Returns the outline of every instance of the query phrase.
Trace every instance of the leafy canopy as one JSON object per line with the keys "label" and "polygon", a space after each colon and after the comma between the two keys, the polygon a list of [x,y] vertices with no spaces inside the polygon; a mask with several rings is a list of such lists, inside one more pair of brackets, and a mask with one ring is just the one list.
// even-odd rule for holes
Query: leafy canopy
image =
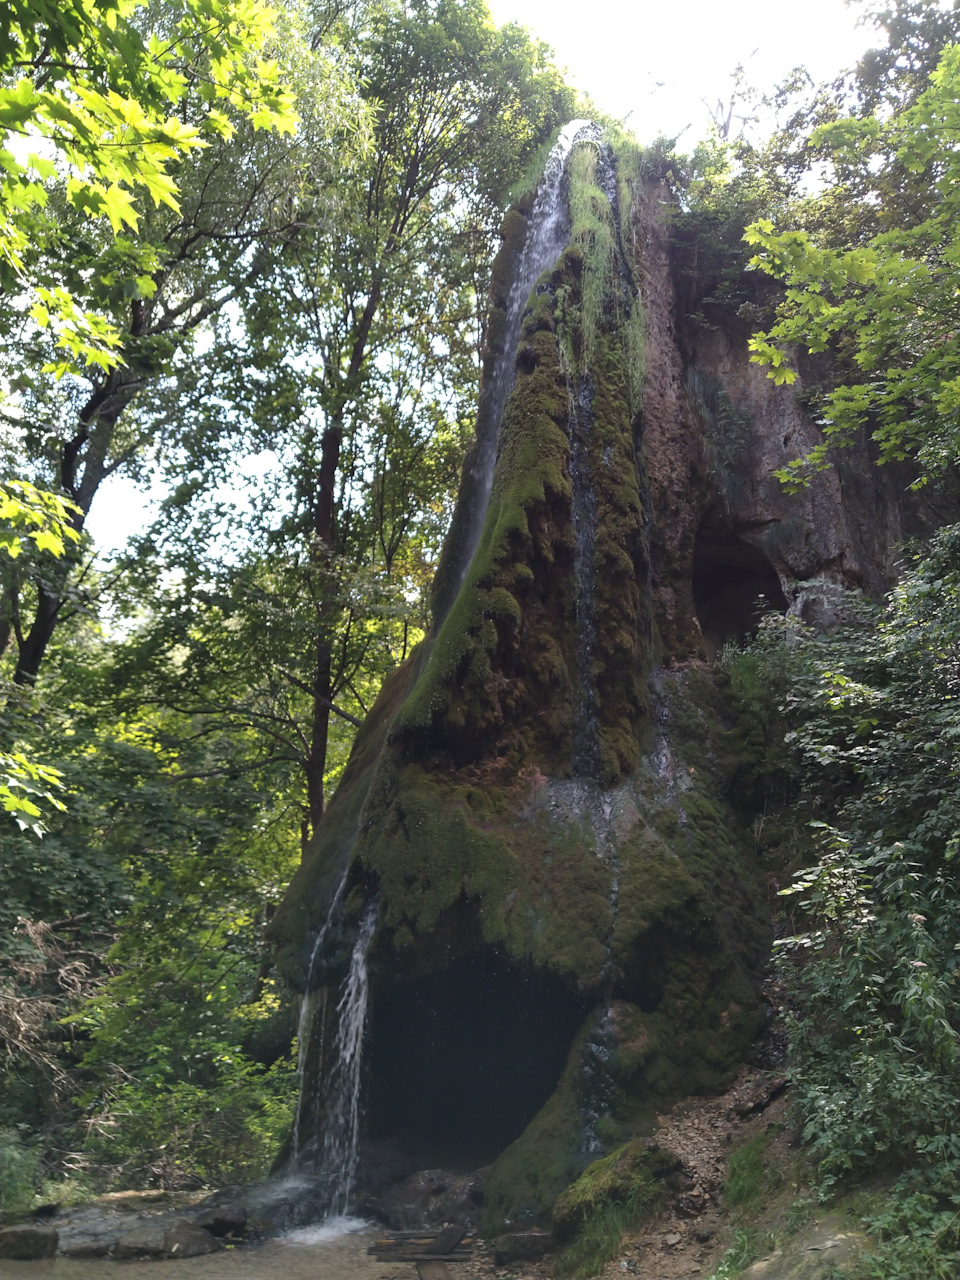
{"label": "leafy canopy", "polygon": [[[119,337],[109,317],[77,306],[69,292],[44,276],[42,246],[50,185],[65,175],[67,201],[87,218],[106,218],[114,234],[136,230],[143,200],[178,210],[177,164],[187,155],[234,131],[230,108],[257,127],[292,132],[297,121],[290,92],[281,84],[277,64],[267,56],[275,33],[276,12],[259,0],[180,0],[161,9],[140,0],[15,0],[0,11],[0,126],[5,141],[0,151],[0,278],[5,287],[33,298],[33,317],[40,326],[53,325],[72,361],[109,368],[118,362]],[[203,105],[187,124],[179,109],[188,96]]]}
{"label": "leafy canopy", "polygon": [[751,340],[752,359],[766,366],[777,384],[792,384],[797,376],[792,350],[802,346],[811,354],[830,352],[840,368],[837,386],[821,398],[822,443],[779,473],[791,492],[827,466],[828,449],[849,445],[864,426],[879,446],[880,461],[912,459],[919,468],[919,483],[954,466],[960,452],[960,321],[957,303],[957,270],[960,259],[960,51],[956,13],[939,13],[931,39],[951,41],[938,49],[919,42],[917,15],[900,36],[913,42],[901,59],[867,58],[860,71],[858,101],[833,100],[803,141],[808,167],[826,175],[821,192],[793,206],[794,228],[777,227],[770,218],[759,218],[746,229],[746,240],[756,250],[750,264],[783,282],[786,292],[773,326]]}

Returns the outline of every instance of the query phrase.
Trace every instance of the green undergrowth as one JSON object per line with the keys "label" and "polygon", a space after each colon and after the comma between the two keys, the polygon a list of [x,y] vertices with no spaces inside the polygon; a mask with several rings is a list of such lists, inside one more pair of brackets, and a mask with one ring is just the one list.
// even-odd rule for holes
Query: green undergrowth
{"label": "green undergrowth", "polygon": [[608,1260],[615,1255],[626,1232],[637,1228],[660,1207],[666,1191],[665,1179],[679,1167],[675,1158],[636,1139],[591,1164],[557,1200],[554,1211],[554,1227],[557,1238],[564,1243],[558,1266],[559,1274],[578,1280],[597,1274]]}
{"label": "green undergrowth", "polygon": [[960,1273],[960,1165],[953,1163],[915,1170],[899,1178],[887,1192],[873,1197],[861,1211],[864,1222],[878,1243],[863,1259],[862,1280],[954,1280]]}
{"label": "green undergrowth", "polygon": [[[776,1120],[759,1118],[747,1125],[747,1132],[729,1153],[721,1207],[726,1222],[719,1240],[724,1248],[707,1280],[735,1280],[758,1259],[780,1252],[784,1258],[784,1274],[792,1275],[792,1251],[804,1251],[804,1230],[816,1230],[825,1212],[842,1218],[847,1205],[825,1207],[817,1201],[814,1174],[805,1151],[796,1147],[793,1132],[786,1126],[787,1103],[775,1104]],[[810,1273],[810,1280],[827,1280],[827,1269]],[[851,1226],[856,1226],[856,1217],[850,1216]]]}

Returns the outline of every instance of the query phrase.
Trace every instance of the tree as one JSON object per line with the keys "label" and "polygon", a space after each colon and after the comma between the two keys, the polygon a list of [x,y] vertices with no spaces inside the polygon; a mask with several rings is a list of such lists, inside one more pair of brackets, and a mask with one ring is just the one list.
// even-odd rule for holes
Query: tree
{"label": "tree", "polygon": [[[199,712],[239,717],[277,735],[277,749],[301,762],[305,787],[305,842],[321,817],[330,781],[331,718],[348,732],[337,739],[337,763],[386,670],[405,654],[426,623],[424,597],[470,430],[478,381],[483,301],[478,283],[488,268],[507,192],[574,105],[546,50],[516,28],[493,29],[481,3],[420,0],[411,6],[384,5],[343,43],[375,116],[371,149],[339,168],[336,224],[307,228],[276,248],[269,287],[248,293],[241,324],[224,315],[195,423],[204,448],[173,452],[170,462],[189,477],[153,537],[182,573],[179,606],[166,605],[154,631],[154,660],[187,642],[199,681],[222,671],[224,680],[178,682]],[[236,461],[239,421],[250,422],[250,438],[281,453],[284,471],[271,504],[243,526],[252,554],[220,568],[197,562],[204,497]],[[171,384],[170,416],[180,413],[181,384]]]}
{"label": "tree", "polygon": [[[140,198],[178,211],[177,164],[216,140],[232,136],[238,116],[257,128],[294,129],[292,96],[280,83],[278,64],[265,56],[275,35],[276,12],[258,0],[182,0],[161,6],[133,0],[14,0],[0,13],[0,121],[8,144],[0,153],[0,275],[4,288],[34,294],[34,321],[57,332],[60,372],[94,362],[106,370],[118,365],[120,340],[111,316],[86,306],[49,277],[43,247],[50,224],[45,216],[50,182],[64,175],[66,202],[84,216],[107,220],[114,234],[137,229]],[[152,257],[148,254],[129,275],[149,275]],[[186,118],[182,108],[191,96],[200,107]],[[37,142],[37,150],[24,156],[25,146]]]}
{"label": "tree", "polygon": [[[38,490],[27,481],[0,483],[0,561],[15,565],[22,558],[28,559],[38,553],[61,557],[70,543],[79,539],[70,522],[72,513],[71,506],[55,495]],[[52,795],[61,785],[60,772],[40,764],[15,748],[16,707],[8,703],[6,722],[0,721],[0,808],[14,817],[20,827],[32,830],[37,835],[42,833],[41,809],[36,801],[62,809],[62,803]],[[12,619],[0,617],[0,654],[6,644],[5,626],[9,629]]]}
{"label": "tree", "polygon": [[751,340],[753,358],[769,367],[778,384],[796,380],[790,349],[799,344],[812,353],[830,351],[839,365],[838,385],[821,399],[822,444],[784,470],[782,480],[794,487],[827,465],[828,449],[847,446],[864,426],[877,443],[880,461],[911,459],[917,466],[919,483],[954,469],[960,450],[960,327],[955,284],[960,246],[958,180],[960,176],[960,45],[942,42],[958,39],[957,14],[910,3],[885,16],[886,25],[907,43],[903,57],[888,52],[865,60],[860,69],[855,113],[819,121],[808,135],[812,157],[828,166],[825,190],[801,204],[797,228],[778,231],[770,218],[756,220],[747,230],[747,240],[757,250],[751,264],[784,282],[787,289],[773,328]]}
{"label": "tree", "polygon": [[[116,359],[77,367],[57,360],[60,338],[37,326],[15,297],[0,316],[8,366],[16,364],[15,394],[6,411],[12,454],[31,457],[47,483],[70,498],[72,527],[79,533],[103,481],[118,471],[135,472],[156,444],[151,417],[138,414],[138,399],[181,361],[188,360],[198,335],[215,314],[233,305],[264,275],[272,244],[296,235],[322,208],[321,190],[336,144],[345,153],[358,126],[345,124],[344,82],[323,54],[309,52],[303,30],[285,20],[282,68],[272,64],[267,77],[282,74],[304,94],[305,108],[292,139],[258,128],[259,116],[247,119],[230,106],[231,82],[224,84],[225,110],[216,109],[217,132],[180,165],[176,197],[140,212],[135,227],[118,228],[109,218],[90,219],[74,198],[70,180],[44,188],[45,203],[36,259],[52,289],[110,321]],[[16,643],[15,684],[33,684],[68,601],[79,563],[72,554],[28,582],[8,574],[2,584],[0,618],[19,619],[12,629]],[[181,112],[200,136],[219,85],[209,79],[220,65],[216,40],[208,54],[198,49],[178,99]],[[163,5],[154,11],[153,40],[177,15]]]}

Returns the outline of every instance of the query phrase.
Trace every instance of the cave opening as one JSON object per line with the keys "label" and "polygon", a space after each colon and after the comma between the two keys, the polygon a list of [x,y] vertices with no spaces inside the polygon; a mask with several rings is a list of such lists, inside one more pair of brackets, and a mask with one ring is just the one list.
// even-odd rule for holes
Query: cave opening
{"label": "cave opening", "polygon": [[574,1037],[586,1013],[587,1005],[561,978],[515,961],[486,946],[424,976],[375,988],[371,994],[367,1120],[370,1140],[404,1150],[417,1167],[466,1172],[489,1163],[522,1132],[555,1090]]}
{"label": "cave opening", "polygon": [[723,644],[733,640],[741,643],[753,636],[763,614],[772,610],[786,612],[787,604],[779,577],[771,562],[762,551],[735,536],[701,531],[694,546],[692,586],[695,606],[708,659],[713,660]]}

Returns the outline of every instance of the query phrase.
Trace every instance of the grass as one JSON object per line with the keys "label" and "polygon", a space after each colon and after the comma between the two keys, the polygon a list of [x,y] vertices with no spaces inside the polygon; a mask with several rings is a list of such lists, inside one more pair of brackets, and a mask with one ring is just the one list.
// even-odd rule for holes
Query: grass
{"label": "grass", "polygon": [[668,1167],[663,1154],[635,1140],[594,1162],[559,1198],[554,1213],[555,1226],[560,1237],[567,1236],[568,1244],[559,1259],[558,1271],[572,1280],[583,1280],[598,1273],[607,1261],[617,1253],[625,1233],[641,1224],[663,1202],[662,1178]]}
{"label": "grass", "polygon": [[765,1191],[775,1190],[782,1179],[778,1172],[769,1164],[766,1155],[770,1134],[765,1132],[755,1136],[731,1154],[725,1193],[728,1204],[733,1207],[742,1207],[751,1204]]}

